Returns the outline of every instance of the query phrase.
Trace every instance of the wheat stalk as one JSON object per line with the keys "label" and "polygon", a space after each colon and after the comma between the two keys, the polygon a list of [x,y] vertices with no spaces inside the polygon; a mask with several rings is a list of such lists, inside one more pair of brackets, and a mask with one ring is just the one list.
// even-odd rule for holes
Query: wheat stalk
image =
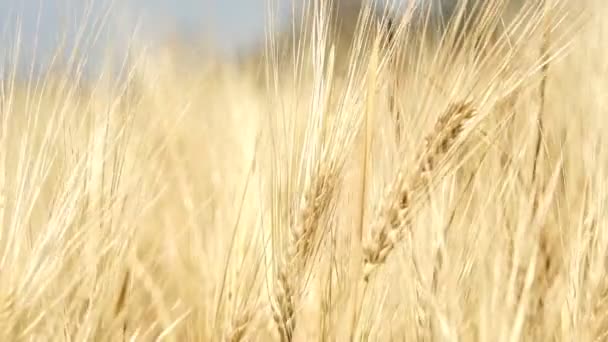
{"label": "wheat stalk", "polygon": [[[126,305],[130,283],[130,277],[131,277],[129,269],[127,269],[121,285],[120,290],[115,307],[115,316],[120,317],[118,316],[122,314],[126,307]],[[126,338],[128,323],[127,319],[125,317],[122,327],[122,332],[123,338]]]}

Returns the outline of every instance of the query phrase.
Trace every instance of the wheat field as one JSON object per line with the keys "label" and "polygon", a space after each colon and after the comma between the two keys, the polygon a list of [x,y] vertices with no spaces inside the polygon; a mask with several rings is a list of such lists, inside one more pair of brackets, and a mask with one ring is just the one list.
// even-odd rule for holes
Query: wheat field
{"label": "wheat field", "polygon": [[235,63],[213,55],[185,63],[188,48],[135,49],[123,65],[108,64],[98,78],[84,78],[79,55],[30,77],[17,71],[18,48],[5,50],[0,97],[0,337],[6,341],[608,341],[608,132],[608,56],[608,3],[602,0],[564,0],[522,1],[510,8],[504,0],[488,0],[474,10],[457,10],[440,22],[410,7],[399,17],[377,14],[365,5],[349,33],[337,27],[341,19],[328,0],[310,0],[286,35],[268,35],[263,51]]}

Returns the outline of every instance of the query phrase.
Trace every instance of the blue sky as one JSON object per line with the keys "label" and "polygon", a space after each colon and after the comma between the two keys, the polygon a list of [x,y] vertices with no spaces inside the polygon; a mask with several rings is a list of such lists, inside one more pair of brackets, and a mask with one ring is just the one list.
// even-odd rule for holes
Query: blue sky
{"label": "blue sky", "polygon": [[[0,62],[5,58],[9,47],[14,46],[17,28],[21,27],[21,60],[26,60],[29,65],[34,55],[38,65],[55,52],[60,42],[64,41],[68,48],[61,50],[66,52],[76,39],[79,29],[88,24],[85,37],[95,36],[96,21],[109,13],[106,24],[95,45],[85,49],[89,59],[93,60],[100,57],[99,48],[111,47],[123,52],[125,47],[130,41],[137,26],[136,42],[152,43],[177,36],[187,41],[191,39],[212,38],[219,49],[227,53],[262,42],[267,14],[266,4],[267,0],[0,0],[0,43],[4,50],[0,52]],[[298,3],[304,0],[271,0],[281,5],[279,18],[284,21],[289,19],[289,5],[294,1]],[[402,4],[408,0],[376,0],[380,3],[395,1]],[[90,8],[90,16],[85,15]]]}
{"label": "blue sky", "polygon": [[[176,35],[186,40],[191,39],[211,38],[224,51],[228,52],[260,42],[263,38],[266,13],[266,0],[0,0],[0,42],[3,47],[14,46],[17,34],[17,28],[21,28],[21,58],[31,59],[34,55],[40,61],[53,54],[61,41],[66,41],[69,47],[76,39],[79,29],[88,23],[87,37],[94,36],[95,21],[109,14],[96,46],[88,49],[95,52],[100,47],[106,46],[121,47],[128,43],[137,26],[137,38],[149,44]],[[4,49],[0,54],[6,54],[8,49]],[[284,0],[283,6],[291,0]]]}
{"label": "blue sky", "polygon": [[[265,11],[265,0],[113,0],[0,0],[0,23],[5,24],[8,19],[15,19],[17,14],[23,16],[23,26],[25,30],[31,32],[36,25],[38,13],[41,13],[41,32],[48,37],[60,30],[67,19],[73,23],[82,19],[82,14],[85,9],[92,4],[96,11],[96,15],[101,15],[104,9],[111,5],[112,21],[119,21],[132,20],[131,24],[135,24],[136,18],[145,19],[144,30],[176,30],[184,32],[205,29],[214,31],[223,42],[240,43],[248,41],[259,35],[263,27]],[[129,26],[123,29],[130,30]]]}

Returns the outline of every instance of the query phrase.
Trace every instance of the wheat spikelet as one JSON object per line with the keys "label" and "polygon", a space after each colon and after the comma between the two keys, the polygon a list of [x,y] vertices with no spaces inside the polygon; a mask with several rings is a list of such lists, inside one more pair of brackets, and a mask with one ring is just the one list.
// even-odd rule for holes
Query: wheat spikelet
{"label": "wheat spikelet", "polygon": [[230,342],[236,342],[243,341],[247,335],[249,331],[250,325],[254,318],[254,312],[248,308],[236,313],[234,318],[232,319],[225,335],[225,341]]}
{"label": "wheat spikelet", "polygon": [[451,149],[457,145],[457,141],[462,137],[467,125],[475,116],[475,109],[467,101],[450,105],[444,114],[438,119],[432,133],[427,136],[424,147],[420,156],[420,162],[411,177],[407,177],[403,170],[398,173],[389,189],[381,205],[376,218],[371,227],[371,235],[364,247],[364,279],[367,280],[377,265],[384,263],[387,257],[396,244],[401,240],[410,221],[410,214],[412,202],[429,183],[432,175]]}
{"label": "wheat spikelet", "polygon": [[296,323],[295,320],[295,304],[293,288],[294,285],[291,281],[292,276],[284,269],[278,272],[277,287],[275,290],[275,300],[272,307],[273,314],[273,318],[278,328],[281,341],[292,341]]}

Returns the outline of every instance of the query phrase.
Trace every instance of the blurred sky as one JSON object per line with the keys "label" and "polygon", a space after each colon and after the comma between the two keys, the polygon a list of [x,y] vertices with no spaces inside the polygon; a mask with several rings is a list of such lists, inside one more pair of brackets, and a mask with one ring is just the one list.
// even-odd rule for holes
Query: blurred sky
{"label": "blurred sky", "polygon": [[[85,47],[89,52],[95,51],[88,56],[95,59],[95,52],[104,46],[120,47],[126,45],[135,33],[140,42],[151,43],[177,38],[184,42],[201,40],[205,38],[213,40],[221,51],[228,53],[260,43],[263,38],[267,11],[266,0],[0,0],[0,43],[3,48],[0,54],[5,59],[10,47],[15,46],[17,36],[21,37],[21,59],[29,59],[35,56],[40,61],[50,56],[57,51],[57,47],[63,40],[69,48],[78,40],[79,32],[84,27]],[[282,0],[280,11],[288,11],[289,0]],[[99,32],[100,22],[104,22],[103,29]],[[97,37],[97,43],[93,44],[93,37]]]}
{"label": "blurred sky", "polygon": [[[195,44],[203,39],[212,40],[216,51],[226,53],[227,57],[263,42],[268,15],[267,0],[0,0],[0,68],[16,45],[20,46],[19,60],[25,60],[24,65],[43,64],[58,51],[58,46],[64,46],[60,51],[70,51],[75,42],[80,42],[79,56],[86,55],[93,63],[103,55],[99,52],[108,46],[118,51],[126,51],[126,45],[133,41],[147,45],[177,39],[186,44]],[[269,0],[276,5],[276,27],[290,20],[290,3],[301,3],[305,0]],[[375,0],[379,3],[396,2],[402,5],[409,0]],[[447,2],[451,0],[416,0],[425,3],[433,1]],[[345,2],[358,0],[340,0]]]}

